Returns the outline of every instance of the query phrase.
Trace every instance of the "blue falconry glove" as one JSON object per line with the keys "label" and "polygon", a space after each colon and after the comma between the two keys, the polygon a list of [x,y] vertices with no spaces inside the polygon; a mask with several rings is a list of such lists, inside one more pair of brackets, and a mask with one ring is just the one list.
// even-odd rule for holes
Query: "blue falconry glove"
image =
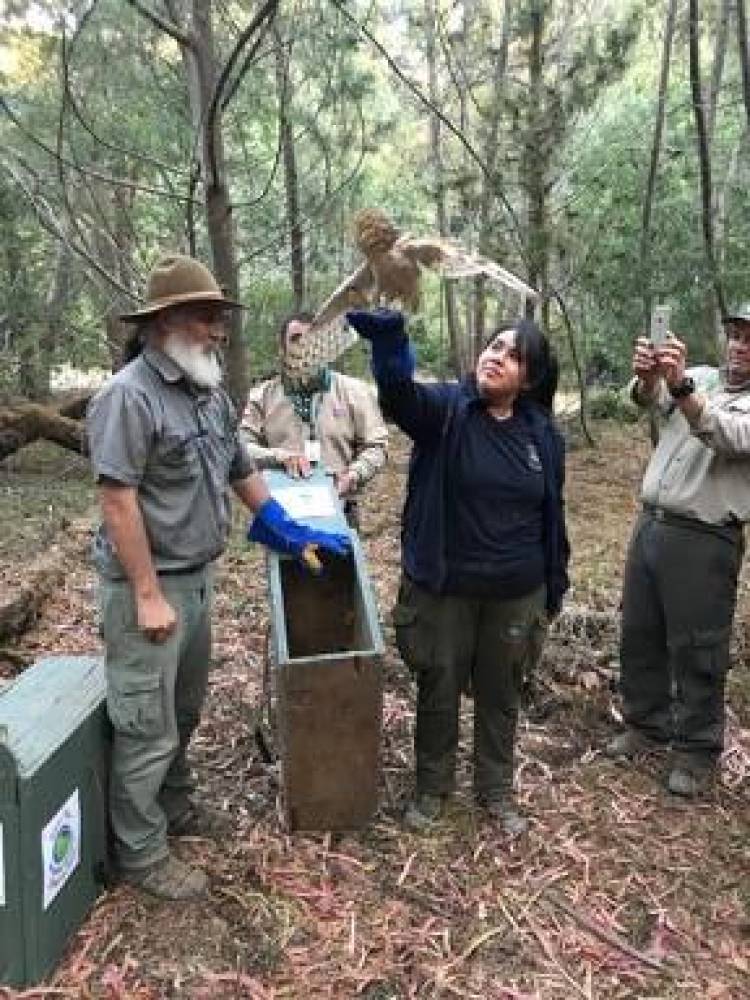
{"label": "blue falconry glove", "polygon": [[362,337],[372,343],[372,355],[371,366],[377,383],[410,379],[413,375],[416,365],[414,353],[405,330],[405,320],[403,314],[399,311],[380,308],[372,311],[356,310],[346,312],[346,319],[350,326]]}
{"label": "blue falconry glove", "polygon": [[259,508],[248,528],[246,536],[248,540],[264,545],[277,552],[299,558],[311,569],[318,571],[323,568],[315,555],[315,548],[326,550],[338,556],[345,556],[351,551],[351,541],[348,534],[325,531],[311,528],[291,518],[278,502],[270,496]]}

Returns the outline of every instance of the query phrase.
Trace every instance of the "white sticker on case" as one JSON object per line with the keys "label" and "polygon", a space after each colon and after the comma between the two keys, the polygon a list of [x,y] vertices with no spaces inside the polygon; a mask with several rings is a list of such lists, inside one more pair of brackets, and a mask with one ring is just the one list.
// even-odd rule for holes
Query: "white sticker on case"
{"label": "white sticker on case", "polygon": [[81,818],[79,792],[77,788],[42,830],[41,842],[43,874],[43,909],[46,911],[80,863]]}

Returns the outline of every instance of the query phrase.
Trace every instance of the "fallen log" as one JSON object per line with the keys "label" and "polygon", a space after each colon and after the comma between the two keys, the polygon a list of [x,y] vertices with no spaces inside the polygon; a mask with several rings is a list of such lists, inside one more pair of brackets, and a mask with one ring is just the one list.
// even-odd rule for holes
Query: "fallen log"
{"label": "fallen log", "polygon": [[85,429],[83,423],[65,416],[55,409],[34,403],[23,402],[0,407],[0,461],[29,444],[41,438],[55,443],[69,450],[82,454],[86,453]]}

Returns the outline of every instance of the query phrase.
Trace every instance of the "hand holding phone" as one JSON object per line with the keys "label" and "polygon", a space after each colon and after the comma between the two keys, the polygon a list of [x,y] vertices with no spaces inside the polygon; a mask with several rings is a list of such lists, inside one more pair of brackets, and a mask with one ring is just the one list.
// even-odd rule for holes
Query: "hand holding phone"
{"label": "hand holding phone", "polygon": [[668,338],[671,313],[671,307],[663,304],[654,306],[651,316],[651,326],[650,337],[652,345],[656,348],[662,347]]}

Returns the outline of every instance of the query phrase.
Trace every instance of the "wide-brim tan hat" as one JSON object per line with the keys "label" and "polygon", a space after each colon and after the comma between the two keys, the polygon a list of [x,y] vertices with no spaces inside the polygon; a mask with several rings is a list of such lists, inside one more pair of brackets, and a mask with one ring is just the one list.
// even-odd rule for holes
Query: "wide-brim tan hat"
{"label": "wide-brim tan hat", "polygon": [[214,302],[224,307],[241,309],[246,307],[225,297],[223,291],[208,268],[197,260],[185,255],[171,255],[161,259],[149,275],[144,306],[138,310],[120,315],[120,319],[129,322],[137,322],[147,319],[164,310],[177,305],[201,302]]}

